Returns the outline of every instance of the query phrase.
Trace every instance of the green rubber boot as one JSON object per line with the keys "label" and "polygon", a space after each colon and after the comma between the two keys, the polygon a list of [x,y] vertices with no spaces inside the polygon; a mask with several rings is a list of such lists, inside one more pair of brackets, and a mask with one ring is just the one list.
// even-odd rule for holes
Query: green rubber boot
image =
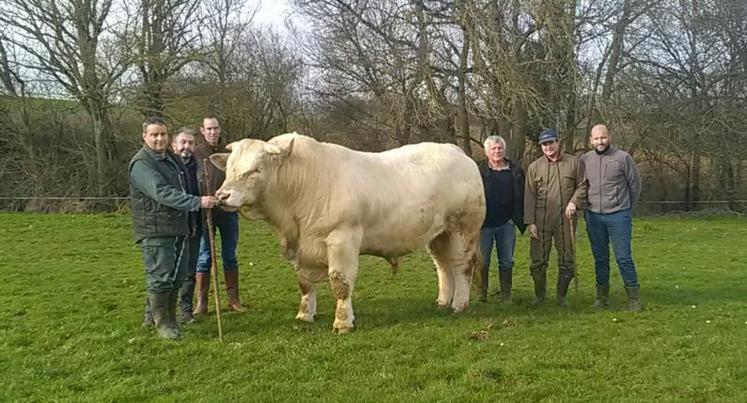
{"label": "green rubber boot", "polygon": [[158,337],[165,339],[176,339],[180,336],[174,330],[170,323],[169,304],[170,292],[163,292],[161,293],[149,293],[148,297]]}

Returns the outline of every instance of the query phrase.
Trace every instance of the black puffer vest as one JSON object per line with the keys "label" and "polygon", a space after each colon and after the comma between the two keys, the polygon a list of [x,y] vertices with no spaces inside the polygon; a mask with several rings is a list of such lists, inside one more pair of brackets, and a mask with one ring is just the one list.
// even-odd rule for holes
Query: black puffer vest
{"label": "black puffer vest", "polygon": [[[159,203],[137,189],[130,182],[130,197],[133,220],[133,230],[136,243],[147,237],[180,236],[187,235],[189,231],[187,212],[177,210]],[[153,159],[143,147],[130,161],[128,171],[131,171],[133,165],[136,161],[140,161],[159,174],[169,185],[184,191],[185,173],[184,167],[177,157],[168,150],[167,153],[176,166],[165,159],[158,161]]]}

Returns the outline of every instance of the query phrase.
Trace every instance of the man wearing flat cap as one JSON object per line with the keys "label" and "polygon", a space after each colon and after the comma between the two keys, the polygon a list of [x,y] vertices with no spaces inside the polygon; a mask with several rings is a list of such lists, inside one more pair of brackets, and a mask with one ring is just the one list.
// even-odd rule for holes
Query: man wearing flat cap
{"label": "man wearing flat cap", "polygon": [[535,295],[534,305],[543,304],[546,296],[546,275],[551,245],[554,242],[558,258],[557,301],[560,306],[570,306],[567,295],[569,285],[576,272],[571,235],[571,225],[575,225],[575,217],[578,209],[586,199],[587,187],[582,165],[576,156],[561,152],[558,134],[554,129],[547,129],[539,135],[539,143],[544,154],[529,165],[526,176],[524,221],[530,236],[531,275],[534,281]]}

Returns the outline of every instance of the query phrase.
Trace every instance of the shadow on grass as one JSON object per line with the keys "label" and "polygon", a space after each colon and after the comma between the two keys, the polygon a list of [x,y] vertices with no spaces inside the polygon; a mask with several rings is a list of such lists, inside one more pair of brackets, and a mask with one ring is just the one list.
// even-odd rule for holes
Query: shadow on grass
{"label": "shadow on grass", "polygon": [[[532,296],[525,290],[517,290],[511,304],[500,303],[497,296],[490,296],[488,302],[480,302],[473,299],[465,312],[455,314],[450,309],[436,308],[435,295],[423,295],[395,297],[391,296],[370,296],[357,298],[353,301],[356,318],[356,331],[365,332],[391,328],[395,326],[420,326],[452,328],[463,321],[466,330],[475,328],[475,321],[501,323],[515,321],[525,324],[530,323],[564,322],[573,323],[599,312],[591,307],[594,297],[588,290],[577,295],[572,290],[570,295],[572,306],[568,308],[557,307],[554,295],[549,295],[545,304],[539,307],[531,306]],[[295,297],[267,301],[267,306],[257,302],[247,312],[239,313],[226,310],[222,311],[224,335],[229,342],[277,334],[332,334],[332,323],[334,319],[334,300],[327,295],[320,298],[315,322],[309,323],[296,320],[297,301]],[[724,302],[746,304],[747,298],[735,287],[692,289],[682,289],[654,287],[642,289],[643,310],[659,311],[704,304]],[[199,323],[186,326],[188,338],[216,339],[217,328],[215,315],[211,308],[211,315],[201,318]],[[612,290],[610,312],[625,311],[626,296],[624,290]]]}

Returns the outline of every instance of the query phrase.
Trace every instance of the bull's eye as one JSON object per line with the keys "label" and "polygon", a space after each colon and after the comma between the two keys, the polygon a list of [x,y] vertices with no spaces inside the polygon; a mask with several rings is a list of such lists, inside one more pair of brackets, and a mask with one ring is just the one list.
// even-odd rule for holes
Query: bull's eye
{"label": "bull's eye", "polygon": [[255,168],[244,172],[244,173],[241,174],[242,179],[245,178],[251,177],[260,172],[260,170],[256,168]]}

